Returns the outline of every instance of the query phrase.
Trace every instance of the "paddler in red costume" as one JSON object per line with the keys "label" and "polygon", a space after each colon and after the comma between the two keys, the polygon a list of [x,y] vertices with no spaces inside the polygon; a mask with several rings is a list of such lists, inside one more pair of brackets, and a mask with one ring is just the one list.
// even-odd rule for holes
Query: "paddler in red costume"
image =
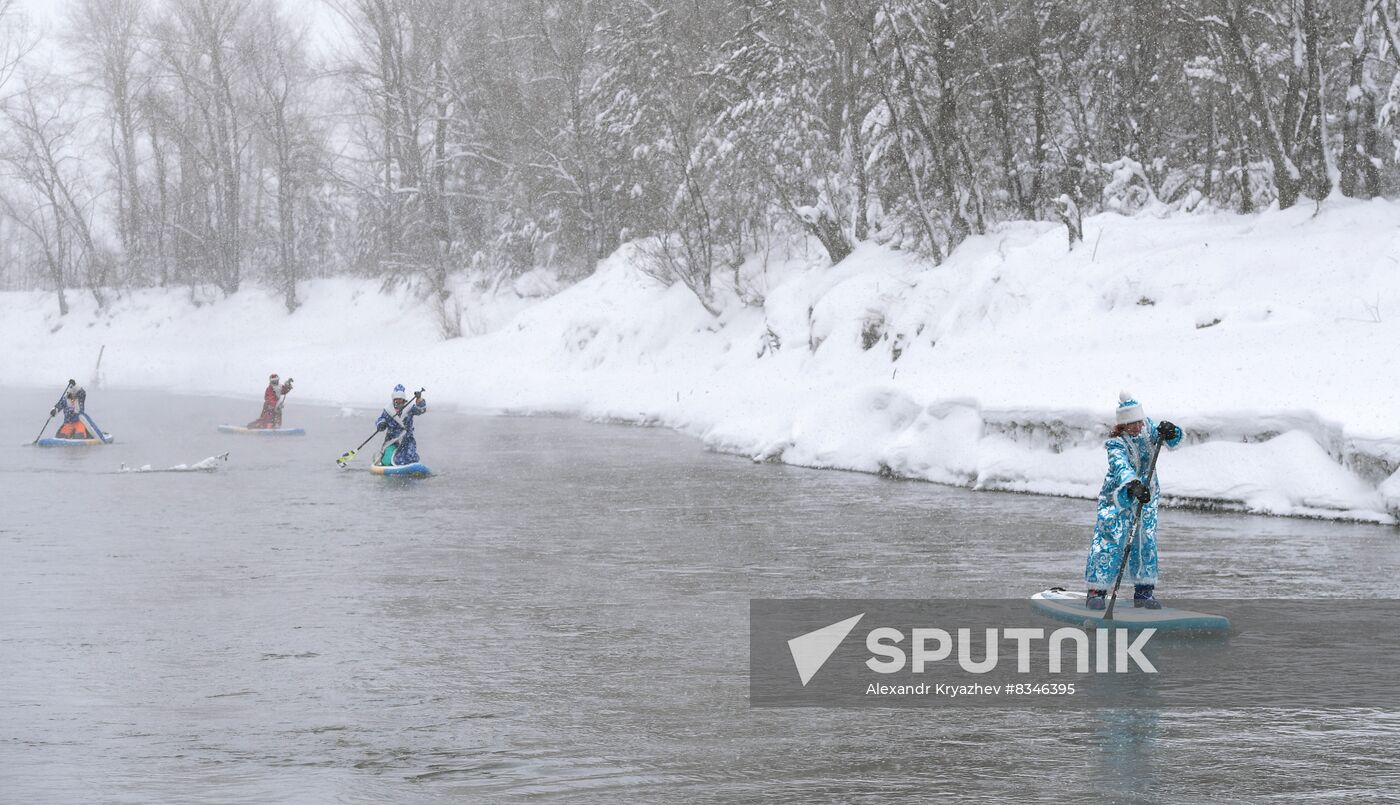
{"label": "paddler in red costume", "polygon": [[269,382],[264,394],[264,404],[260,417],[246,426],[250,429],[273,429],[280,428],[282,423],[282,411],[285,397],[292,389],[293,379],[289,377],[286,383],[281,383],[278,374],[274,373],[269,376]]}

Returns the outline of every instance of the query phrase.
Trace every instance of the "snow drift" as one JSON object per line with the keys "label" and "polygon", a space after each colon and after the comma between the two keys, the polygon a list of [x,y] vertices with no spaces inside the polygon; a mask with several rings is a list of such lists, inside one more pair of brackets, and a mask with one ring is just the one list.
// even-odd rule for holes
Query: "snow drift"
{"label": "snow drift", "polygon": [[1400,432],[1393,355],[1400,337],[1400,208],[1388,201],[1343,201],[1259,215],[1101,215],[1084,221],[1084,242],[1068,251],[1062,226],[1021,222],[969,240],[938,269],[911,255],[865,244],[838,266],[825,265],[820,249],[797,243],[716,275],[723,314],[714,318],[680,285],[665,286],[638,269],[639,252],[624,246],[587,279],[559,292],[538,278],[485,292],[459,286],[469,337],[441,342],[433,319],[411,291],[382,294],[374,281],[342,279],[305,283],[302,309],[287,315],[275,294],[254,290],[196,305],[188,288],[134,291],[100,314],[79,302],[70,316],[58,318],[51,296],[37,293],[0,294],[0,385],[48,386],[91,375],[99,347],[107,345],[100,379],[111,385],[257,397],[269,371],[297,378],[297,397],[339,404],[378,404],[395,383],[426,386],[434,404],[508,413],[560,412],[601,420],[665,425],[693,434],[715,449],[804,466],[856,470],[979,488],[1093,497],[1104,472],[1103,440],[1120,388],[1132,391],[1155,420],[1170,419],[1186,430],[1186,445],[1164,457],[1159,469],[1167,501],[1245,511],[1392,522],[1400,512]]}

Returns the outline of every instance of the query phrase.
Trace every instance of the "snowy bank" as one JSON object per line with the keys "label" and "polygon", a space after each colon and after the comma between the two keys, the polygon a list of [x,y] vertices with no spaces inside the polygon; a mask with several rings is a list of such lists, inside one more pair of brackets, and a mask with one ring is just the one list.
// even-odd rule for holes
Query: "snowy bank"
{"label": "snowy bank", "polygon": [[1095,495],[1105,467],[1102,442],[1119,389],[1132,390],[1152,417],[1181,424],[1188,441],[1159,465],[1165,494],[1175,502],[1255,512],[1394,522],[1400,511],[1400,379],[1391,368],[1400,330],[1400,205],[1378,200],[1267,212],[1261,215],[1096,216],[1084,222],[1085,241],[1068,252],[1063,226],[1021,222],[966,242],[940,268],[867,243],[834,268],[814,249],[755,257],[731,274],[716,275],[723,314],[713,318],[682,285],[667,287],[638,269],[636,248],[624,247],[587,280],[543,298],[538,277],[487,294],[459,287],[469,337],[442,342],[434,319],[410,291],[381,293],[375,281],[342,279],[305,283],[302,308],[289,316],[271,291],[246,290],[230,298],[195,305],[187,288],[128,293],[99,317],[83,298],[61,319],[50,294],[0,294],[0,386],[61,386],[67,377],[88,378],[103,344],[102,380],[109,385],[249,396],[251,419],[268,372],[297,378],[296,397],[346,405],[379,405],[395,382],[427,386],[430,399],[469,409],[524,413],[561,412],[590,418],[664,425],[694,434],[716,449],[805,466],[840,468],[975,487],[1088,497]]}

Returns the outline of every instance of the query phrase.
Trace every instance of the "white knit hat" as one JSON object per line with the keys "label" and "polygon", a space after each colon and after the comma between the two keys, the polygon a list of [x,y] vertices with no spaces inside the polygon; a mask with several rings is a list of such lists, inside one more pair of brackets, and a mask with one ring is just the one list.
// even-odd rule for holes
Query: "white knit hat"
{"label": "white knit hat", "polygon": [[1128,391],[1121,391],[1119,397],[1120,401],[1116,410],[1116,420],[1118,424],[1125,424],[1142,421],[1146,418],[1141,405]]}
{"label": "white knit hat", "polygon": [[406,390],[404,384],[397,384],[391,393],[391,400],[396,399],[407,399]]}

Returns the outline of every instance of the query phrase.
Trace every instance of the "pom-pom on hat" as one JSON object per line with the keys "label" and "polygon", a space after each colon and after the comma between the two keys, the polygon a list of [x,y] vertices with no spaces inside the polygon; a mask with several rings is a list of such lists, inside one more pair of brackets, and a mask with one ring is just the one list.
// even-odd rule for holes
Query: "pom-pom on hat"
{"label": "pom-pom on hat", "polygon": [[404,384],[396,384],[393,390],[391,399],[407,399],[406,390]]}
{"label": "pom-pom on hat", "polygon": [[1119,397],[1120,401],[1116,410],[1116,422],[1121,425],[1145,420],[1145,415],[1141,405],[1128,391],[1121,391]]}

